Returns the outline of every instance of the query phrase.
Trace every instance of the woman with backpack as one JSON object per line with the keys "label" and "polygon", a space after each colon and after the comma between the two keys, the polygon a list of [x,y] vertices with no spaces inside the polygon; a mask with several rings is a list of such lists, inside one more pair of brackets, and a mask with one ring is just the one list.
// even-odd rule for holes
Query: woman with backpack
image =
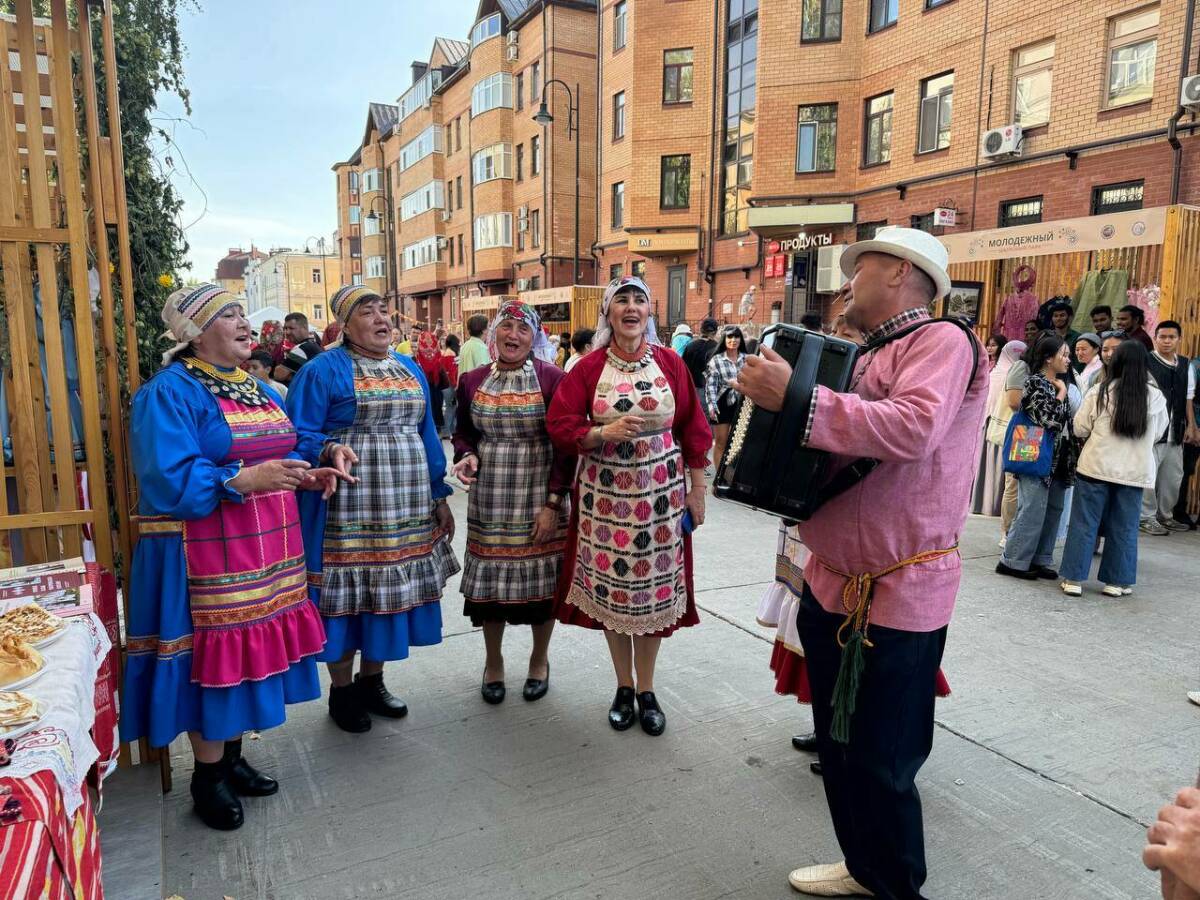
{"label": "woman with backpack", "polygon": [[1112,354],[1107,379],[1089,391],[1074,418],[1075,434],[1086,439],[1078,461],[1076,490],[1061,568],[1061,589],[1067,596],[1082,596],[1082,581],[1087,579],[1098,533],[1104,533],[1105,541],[1098,576],[1105,585],[1102,594],[1114,597],[1130,595],[1136,579],[1138,527],[1142,489],[1154,486],[1153,440],[1166,428],[1169,417],[1165,399],[1148,372],[1148,354],[1138,341],[1123,341]]}

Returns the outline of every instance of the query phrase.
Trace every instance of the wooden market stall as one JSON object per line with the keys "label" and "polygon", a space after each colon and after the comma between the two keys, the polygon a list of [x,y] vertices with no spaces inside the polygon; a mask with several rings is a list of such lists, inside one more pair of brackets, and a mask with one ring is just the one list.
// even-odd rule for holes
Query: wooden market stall
{"label": "wooden market stall", "polygon": [[605,290],[604,286],[584,285],[565,285],[565,286],[522,292],[517,296],[521,301],[538,308],[543,318],[543,323],[552,333],[573,332],[581,328],[593,327],[596,322],[600,304]]}

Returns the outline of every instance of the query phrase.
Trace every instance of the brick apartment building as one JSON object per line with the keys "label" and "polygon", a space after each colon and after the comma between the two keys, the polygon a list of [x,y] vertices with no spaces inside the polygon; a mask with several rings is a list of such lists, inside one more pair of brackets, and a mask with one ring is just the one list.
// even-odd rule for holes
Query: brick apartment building
{"label": "brick apartment building", "polygon": [[[580,93],[580,281],[598,283],[631,271],[647,278],[662,322],[738,317],[738,301],[753,284],[758,321],[828,309],[839,248],[885,224],[913,225],[946,235],[1200,201],[1200,152],[1193,109],[1180,106],[1181,77],[1198,72],[1194,3],[1129,0],[802,0],[604,0],[600,3],[523,0],[482,1],[468,43],[438,38],[428,62],[413,64],[413,84],[394,106],[371,104],[364,139],[348,161],[336,165],[343,270],[404,301],[409,316],[457,320],[466,298],[570,284],[574,256],[575,146],[567,134],[567,94],[556,84],[546,97],[555,121],[544,128],[532,121],[543,81],[558,77]],[[368,235],[365,222],[372,209],[382,233]]]}
{"label": "brick apartment building", "polygon": [[252,245],[249,251],[244,250],[240,247],[230,248],[226,256],[218,261],[214,275],[215,283],[237,296],[244,296],[246,287],[245,282],[246,270],[253,261],[264,259],[267,255]]}

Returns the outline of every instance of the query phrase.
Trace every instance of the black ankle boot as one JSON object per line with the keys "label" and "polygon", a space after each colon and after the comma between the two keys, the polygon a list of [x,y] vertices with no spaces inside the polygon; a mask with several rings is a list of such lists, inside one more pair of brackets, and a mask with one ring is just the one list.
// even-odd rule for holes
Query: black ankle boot
{"label": "black ankle boot", "polygon": [[204,824],[213,829],[227,831],[239,829],[244,821],[243,808],[227,779],[224,760],[214,763],[196,762],[190,785],[195,811]]}
{"label": "black ankle boot", "polygon": [[342,730],[352,733],[362,733],[370,730],[372,723],[363,703],[357,683],[341,687],[331,686],[329,698],[329,715]]}
{"label": "black ankle boot", "polygon": [[639,712],[639,717],[643,731],[652,736],[659,736],[664,732],[666,725],[666,717],[658,705],[654,692],[643,692],[637,695],[637,701]]}
{"label": "black ankle boot", "polygon": [[632,687],[618,687],[612,704],[608,713],[608,719],[612,728],[619,731],[627,730],[633,725],[636,719],[634,707],[634,701],[635,693]]}
{"label": "black ankle boot", "polygon": [[226,767],[227,781],[235,792],[242,796],[264,797],[273,795],[278,792],[279,786],[277,781],[253,768],[242,756],[242,739],[226,741],[223,761]]}
{"label": "black ankle boot", "polygon": [[404,718],[409,710],[404,702],[390,693],[384,684],[382,672],[371,675],[356,674],[355,679],[355,685],[359,690],[363,705],[367,712],[379,716],[391,718]]}

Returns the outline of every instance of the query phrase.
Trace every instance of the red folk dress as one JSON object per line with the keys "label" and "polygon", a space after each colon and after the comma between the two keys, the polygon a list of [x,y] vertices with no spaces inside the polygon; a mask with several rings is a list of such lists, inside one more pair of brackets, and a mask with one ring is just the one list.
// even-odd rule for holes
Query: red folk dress
{"label": "red folk dress", "polygon": [[[682,360],[667,348],[651,344],[632,358],[612,346],[590,352],[568,373],[555,394],[546,421],[551,438],[560,452],[580,455],[565,558],[556,600],[556,618],[563,623],[633,635],[667,637],[678,628],[699,624],[694,598],[691,538],[682,529],[687,486],[686,469],[706,467],[713,438],[690,375]],[[625,415],[637,415],[646,420],[642,433],[632,441],[606,442],[589,452],[580,445],[593,427],[610,423]]]}

